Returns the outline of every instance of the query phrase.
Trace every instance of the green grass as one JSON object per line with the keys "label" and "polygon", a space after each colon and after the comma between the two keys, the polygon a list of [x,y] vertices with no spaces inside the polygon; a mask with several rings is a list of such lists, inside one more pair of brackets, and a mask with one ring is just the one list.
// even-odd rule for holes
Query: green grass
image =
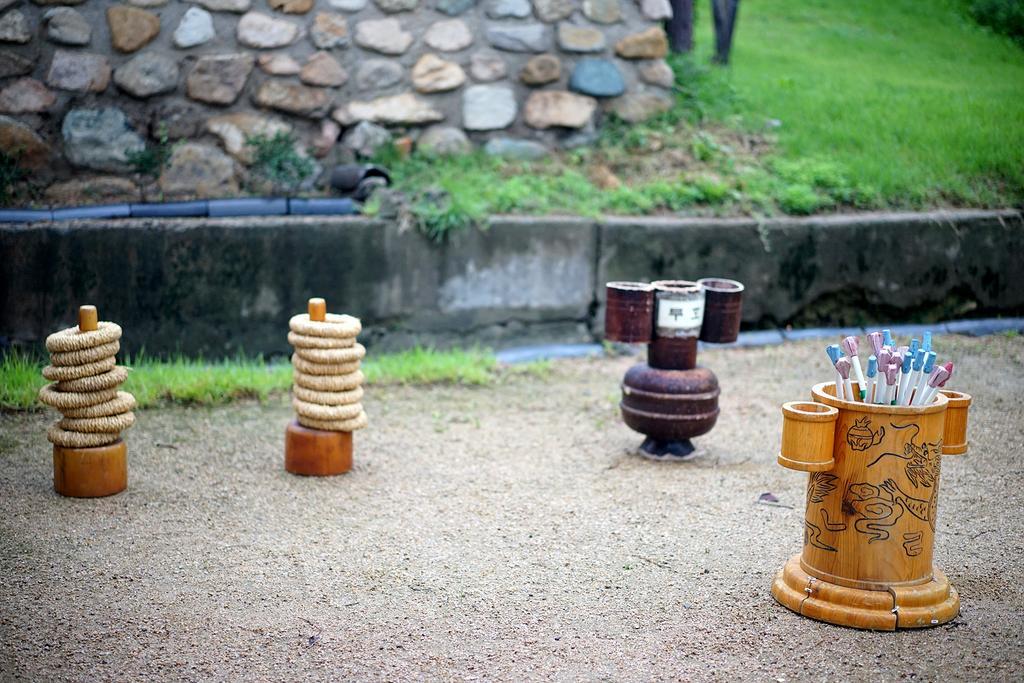
{"label": "green grass", "polygon": [[[954,206],[1003,207],[1024,203],[1024,49],[972,21],[962,0],[935,0],[924,6],[917,0],[751,0],[741,6],[731,67],[708,67],[712,45],[708,14],[699,7],[696,55],[669,57],[676,76],[674,109],[640,125],[606,118],[597,143],[538,162],[503,162],[478,153],[453,158],[401,157],[386,151],[379,160],[391,168],[395,186],[410,198],[411,213],[419,228],[435,239],[471,225],[483,225],[493,213],[602,215],[668,213],[773,215],[873,209],[917,209]],[[608,169],[622,182],[615,187],[595,181],[595,170]]]}
{"label": "green grass", "polygon": [[[757,0],[741,5],[730,75],[744,126],[762,130],[766,119],[779,120],[777,158],[790,163],[832,164],[865,195],[866,205],[916,208],[941,205],[1004,206],[1024,202],[1024,52],[1008,38],[995,35],[971,21],[961,0],[858,0]],[[705,22],[698,38],[701,60],[710,54],[711,37]]]}
{"label": "green grass", "polygon": [[[123,389],[134,395],[141,409],[168,404],[197,405],[219,405],[242,399],[266,400],[273,395],[289,392],[292,380],[291,365],[286,362],[268,363],[260,359],[240,357],[221,361],[209,361],[179,357],[167,360],[153,359],[142,355],[122,359],[121,364],[131,368]],[[504,377],[516,375],[543,376],[551,366],[543,362],[505,368],[499,367],[493,353],[481,349],[439,351],[429,348],[416,348],[405,352],[371,355],[362,366],[368,385],[407,384],[418,385],[450,383],[474,386],[490,385]],[[40,375],[44,361],[14,351],[0,359],[0,409],[23,410],[44,407],[37,400],[38,391],[47,381]]]}

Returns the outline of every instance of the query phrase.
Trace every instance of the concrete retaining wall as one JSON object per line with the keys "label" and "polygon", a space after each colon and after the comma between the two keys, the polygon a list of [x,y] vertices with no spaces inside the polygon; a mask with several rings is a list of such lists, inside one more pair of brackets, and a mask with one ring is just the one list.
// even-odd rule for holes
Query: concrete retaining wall
{"label": "concrete retaining wall", "polygon": [[1024,313],[1024,219],[1019,211],[886,214],[776,220],[617,218],[600,222],[579,218],[496,218],[487,230],[466,231],[441,246],[390,222],[360,218],[298,218],[87,221],[0,227],[0,335],[10,343],[38,343],[50,332],[73,323],[79,303],[96,302],[103,318],[119,321],[125,329],[124,349],[222,356],[238,352],[287,353],[287,321],[312,295],[326,296],[330,310],[349,312],[364,319],[366,340],[380,348],[401,348],[417,343],[503,346],[522,343],[586,341],[601,333],[605,280],[724,276],[747,283],[744,326],[826,323],[841,324]]}

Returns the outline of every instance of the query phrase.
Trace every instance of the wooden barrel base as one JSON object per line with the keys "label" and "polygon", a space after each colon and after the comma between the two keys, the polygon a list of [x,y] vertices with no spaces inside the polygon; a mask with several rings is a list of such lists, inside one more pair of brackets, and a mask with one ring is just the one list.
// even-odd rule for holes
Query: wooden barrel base
{"label": "wooden barrel base", "polygon": [[771,589],[773,597],[784,606],[803,616],[837,625],[870,630],[893,631],[899,628],[922,628],[947,623],[958,615],[960,606],[958,594],[938,567],[934,568],[932,581],[923,585],[875,591],[847,588],[811,577],[800,567],[800,554],[792,557],[777,575]]}
{"label": "wooden barrel base", "polygon": [[285,469],[290,473],[307,476],[331,476],[348,472],[352,467],[353,436],[351,432],[340,432],[311,429],[301,425],[296,421],[292,421],[286,429],[285,456]]}
{"label": "wooden barrel base", "polygon": [[64,496],[86,498],[109,496],[123,491],[127,486],[127,448],[125,442],[120,439],[112,444],[98,447],[78,448],[53,447],[54,485],[55,491]]}

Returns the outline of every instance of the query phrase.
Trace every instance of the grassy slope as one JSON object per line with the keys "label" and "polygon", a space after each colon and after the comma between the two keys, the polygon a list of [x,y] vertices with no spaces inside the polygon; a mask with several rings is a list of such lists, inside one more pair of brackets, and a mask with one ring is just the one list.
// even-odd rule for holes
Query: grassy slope
{"label": "grassy slope", "polygon": [[[881,203],[914,206],[945,203],[995,205],[1024,201],[1024,51],[1007,39],[993,35],[967,19],[960,3],[949,0],[799,0],[749,0],[741,5],[731,77],[748,123],[760,123],[765,117],[780,119],[778,155],[791,160],[824,157],[839,162],[850,177],[878,192]],[[706,12],[700,17],[702,54],[706,54],[711,41]]]}

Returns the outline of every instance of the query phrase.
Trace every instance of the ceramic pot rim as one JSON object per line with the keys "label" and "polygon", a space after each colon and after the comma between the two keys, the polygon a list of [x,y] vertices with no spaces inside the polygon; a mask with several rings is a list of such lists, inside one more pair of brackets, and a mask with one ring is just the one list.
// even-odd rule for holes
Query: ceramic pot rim
{"label": "ceramic pot rim", "polygon": [[707,290],[719,293],[739,293],[744,291],[745,286],[738,281],[726,278],[716,277],[700,278],[697,282]]}
{"label": "ceramic pot rim", "polygon": [[606,283],[606,288],[627,291],[634,291],[647,292],[652,291],[656,288],[652,284],[636,281],[613,281]]}
{"label": "ceramic pot rim", "polygon": [[666,292],[697,293],[703,289],[699,282],[683,280],[659,280],[651,283],[655,290]]}

